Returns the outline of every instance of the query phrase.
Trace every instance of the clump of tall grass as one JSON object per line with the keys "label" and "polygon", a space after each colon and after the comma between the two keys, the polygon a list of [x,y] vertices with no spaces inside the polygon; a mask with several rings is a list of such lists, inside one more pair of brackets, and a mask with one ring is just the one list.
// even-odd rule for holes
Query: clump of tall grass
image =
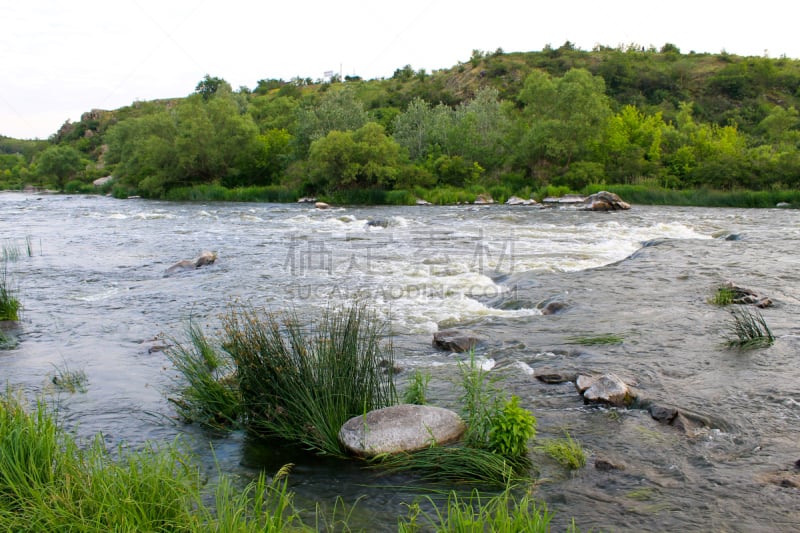
{"label": "clump of tall grass", "polygon": [[11,287],[11,280],[8,274],[7,261],[3,260],[0,265],[0,321],[15,321],[19,320],[19,313],[21,305],[16,295],[16,290]]}
{"label": "clump of tall grass", "polygon": [[729,333],[726,339],[726,343],[728,347],[744,349],[751,349],[769,346],[773,343],[775,339],[762,314],[756,310],[752,310],[746,307],[742,307],[731,310],[732,322]]}
{"label": "clump of tall grass", "polygon": [[397,403],[393,372],[384,370],[394,368],[394,356],[391,344],[383,342],[384,324],[361,302],[340,310],[326,310],[319,321],[304,327],[295,314],[276,315],[245,307],[231,309],[223,318],[224,337],[223,344],[236,366],[238,383],[246,426],[258,434],[298,442],[319,453],[342,456],[346,453],[338,439],[339,429],[349,418]]}
{"label": "clump of tall grass", "polygon": [[421,371],[417,368],[409,379],[409,381],[403,397],[403,401],[408,404],[424,405],[426,402],[426,398],[427,390],[430,379],[430,373]]}
{"label": "clump of tall grass", "polygon": [[433,511],[423,511],[419,502],[410,505],[407,518],[400,520],[398,529],[399,533],[416,533],[422,531],[449,532],[453,531],[464,532],[481,532],[485,531],[506,532],[549,532],[553,515],[543,504],[540,508],[527,492],[518,498],[514,494],[514,489],[509,487],[499,494],[486,497],[476,490],[468,497],[459,496],[455,491],[449,494],[446,505],[441,507],[429,496],[425,498]]}
{"label": "clump of tall grass", "polygon": [[580,443],[572,438],[567,432],[564,438],[556,439],[545,439],[539,442],[537,449],[549,456],[565,467],[571,470],[576,470],[586,465],[586,453]]}
{"label": "clump of tall grass", "polygon": [[57,390],[72,393],[78,392],[82,393],[86,392],[87,388],[88,378],[86,372],[82,369],[74,370],[69,368],[65,361],[62,366],[55,366],[55,368],[51,381]]}
{"label": "clump of tall grass", "polygon": [[196,324],[190,322],[187,328],[188,341],[184,342],[173,342],[166,352],[168,358],[183,379],[179,386],[179,398],[168,398],[176,407],[179,415],[187,422],[196,422],[206,427],[216,430],[232,428],[238,424],[242,410],[242,401],[236,381],[236,371],[231,357],[222,349],[215,347],[213,343]]}

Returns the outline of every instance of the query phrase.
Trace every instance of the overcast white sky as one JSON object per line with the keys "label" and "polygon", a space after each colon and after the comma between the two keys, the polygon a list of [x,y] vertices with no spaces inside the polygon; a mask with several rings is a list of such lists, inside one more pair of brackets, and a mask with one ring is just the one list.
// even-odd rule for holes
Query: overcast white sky
{"label": "overcast white sky", "polygon": [[613,46],[630,43],[659,47],[669,41],[685,52],[728,52],[732,54],[800,58],[800,43],[796,28],[800,7],[792,1],[763,0],[756,2],[685,0],[646,2],[639,0],[547,0],[498,0],[477,2],[472,0],[334,1],[306,0],[255,1],[235,0],[0,0],[0,134],[20,138],[48,138],[68,119],[77,121],[82,113],[93,108],[114,109],[137,101],[189,95],[206,73],[226,79],[233,87],[254,87],[260,78],[322,77],[329,70],[371,78],[390,77],[396,68],[409,64],[415,69],[435,70],[468,60],[473,49],[493,51],[500,47],[506,52],[541,50],[547,43],[557,47],[569,40],[587,51],[597,44]]}

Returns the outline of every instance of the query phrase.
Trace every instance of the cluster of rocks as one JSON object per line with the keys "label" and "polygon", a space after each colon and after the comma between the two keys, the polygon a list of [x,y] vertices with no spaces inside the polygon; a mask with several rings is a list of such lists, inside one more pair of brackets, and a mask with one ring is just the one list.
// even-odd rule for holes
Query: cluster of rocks
{"label": "cluster of rocks", "polygon": [[622,200],[617,194],[606,191],[600,191],[587,197],[569,194],[559,197],[548,197],[542,200],[542,203],[546,205],[569,206],[584,210],[595,211],[608,211],[627,210],[631,208],[630,204]]}
{"label": "cluster of rocks", "polygon": [[759,294],[753,290],[735,285],[732,281],[728,281],[719,288],[722,290],[729,291],[731,296],[731,304],[753,305],[760,308],[772,307],[773,303],[769,297]]}

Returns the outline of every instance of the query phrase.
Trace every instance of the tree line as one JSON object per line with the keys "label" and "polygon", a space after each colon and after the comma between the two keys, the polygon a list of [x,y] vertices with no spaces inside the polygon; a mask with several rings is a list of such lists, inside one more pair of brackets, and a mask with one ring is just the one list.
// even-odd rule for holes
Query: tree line
{"label": "tree line", "polygon": [[122,193],[162,198],[179,188],[212,185],[228,188],[279,187],[298,196],[344,194],[354,191],[414,191],[447,188],[481,189],[499,196],[528,195],[549,185],[578,191],[591,184],[637,183],[676,189],[698,188],[763,190],[800,188],[800,117],[796,107],[800,98],[800,61],[787,59],[746,58],[724,54],[683,54],[672,44],[657,50],[633,46],[582,51],[567,42],[561,48],[528,53],[474,52],[469,61],[432,74],[405,66],[388,79],[260,80],[252,91],[243,86],[235,90],[223,79],[207,75],[187,98],[137,103],[117,111],[86,113],[79,123],[68,123],[46,143],[11,152],[11,139],[0,139],[0,182],[15,185],[38,180],[60,189],[80,189],[96,177],[110,173]]}

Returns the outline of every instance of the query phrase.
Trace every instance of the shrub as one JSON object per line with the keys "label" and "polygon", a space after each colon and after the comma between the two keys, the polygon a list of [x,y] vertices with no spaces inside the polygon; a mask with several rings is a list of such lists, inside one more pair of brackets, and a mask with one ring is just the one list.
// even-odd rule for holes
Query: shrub
{"label": "shrub", "polygon": [[536,435],[536,419],[531,412],[519,406],[519,400],[518,396],[513,396],[505,404],[501,410],[492,417],[489,433],[489,449],[494,452],[506,457],[515,458],[523,456],[527,453],[527,442]]}

